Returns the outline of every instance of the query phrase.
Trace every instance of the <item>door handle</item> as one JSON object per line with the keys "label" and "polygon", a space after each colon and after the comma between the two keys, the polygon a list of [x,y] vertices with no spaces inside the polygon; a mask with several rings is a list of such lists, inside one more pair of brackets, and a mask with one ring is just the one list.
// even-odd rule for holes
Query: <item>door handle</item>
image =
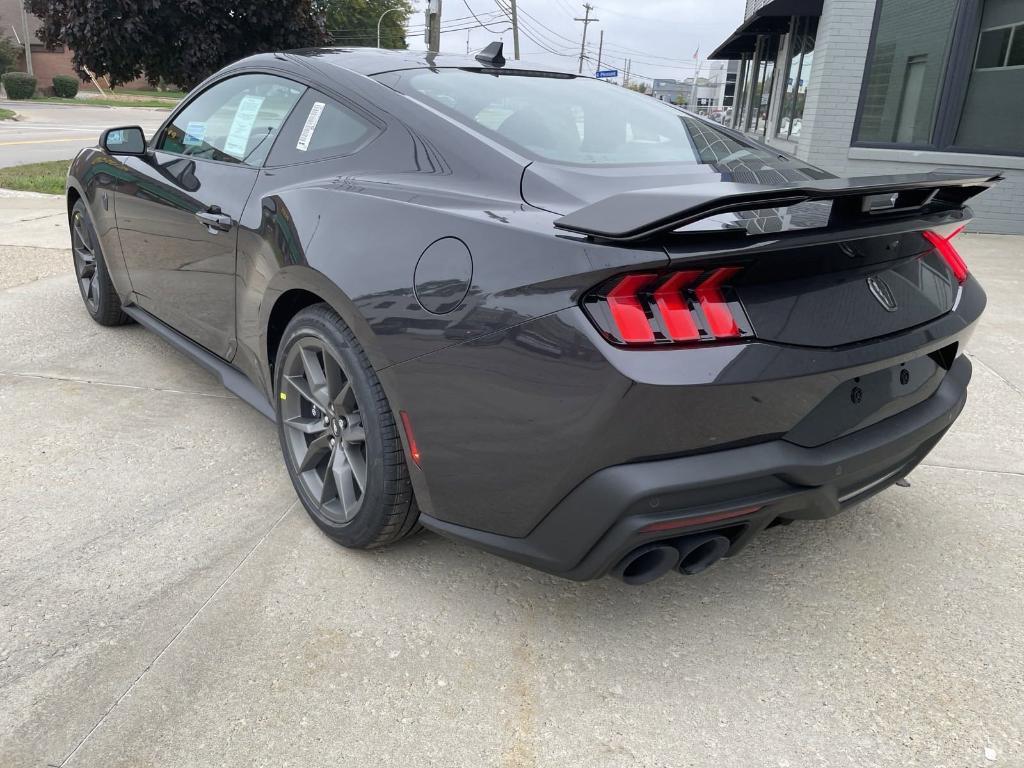
{"label": "door handle", "polygon": [[215,234],[222,231],[229,231],[235,223],[231,217],[223,213],[211,211],[202,211],[195,214],[196,218],[205,225],[211,234]]}

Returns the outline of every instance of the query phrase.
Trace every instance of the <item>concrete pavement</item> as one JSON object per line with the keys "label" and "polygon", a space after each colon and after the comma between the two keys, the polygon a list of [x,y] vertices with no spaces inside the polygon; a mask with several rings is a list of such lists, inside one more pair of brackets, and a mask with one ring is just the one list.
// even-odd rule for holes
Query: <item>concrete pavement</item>
{"label": "concrete pavement", "polygon": [[960,249],[990,292],[990,307],[972,349],[975,377],[967,410],[945,441],[911,477],[911,488],[895,488],[840,518],[770,530],[741,555],[693,579],[669,578],[636,590],[612,581],[569,583],[425,534],[385,551],[361,553],[342,550],[321,535],[295,503],[271,424],[225,392],[210,376],[137,326],[106,330],[90,322],[80,304],[65,243],[56,233],[25,250],[26,231],[51,217],[60,200],[43,200],[0,225],[0,275],[27,258],[52,266],[7,279],[0,294],[0,560],[0,766],[24,766],[595,766],[1018,766],[1024,764],[1024,524],[1020,511],[1024,488],[1024,364],[1020,353],[1024,238],[966,236]]}
{"label": "concrete pavement", "polygon": [[110,127],[139,124],[149,136],[159,127],[169,112],[159,109],[68,105],[39,102],[22,102],[2,100],[0,104],[3,108],[14,110],[20,118],[15,121],[0,121],[0,167],[54,160],[72,159],[80,149],[95,145],[101,132]]}

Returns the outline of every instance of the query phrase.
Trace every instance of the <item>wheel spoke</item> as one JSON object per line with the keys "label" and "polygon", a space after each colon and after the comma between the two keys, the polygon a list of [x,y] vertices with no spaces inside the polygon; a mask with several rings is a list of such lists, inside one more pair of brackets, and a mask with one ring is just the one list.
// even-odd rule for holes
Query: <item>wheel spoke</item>
{"label": "wheel spoke", "polygon": [[359,444],[365,443],[366,438],[365,429],[361,424],[356,423],[346,427],[342,431],[341,436],[343,441],[348,444],[354,443]]}
{"label": "wheel spoke", "polygon": [[317,405],[326,410],[330,403],[327,378],[319,357],[319,351],[311,346],[301,346],[300,353],[309,393]]}
{"label": "wheel spoke", "polygon": [[96,271],[96,266],[95,261],[88,259],[81,255],[78,261],[79,265],[79,275],[80,279],[87,279],[93,277]]}
{"label": "wheel spoke", "polygon": [[328,434],[324,434],[311,442],[308,446],[299,467],[299,472],[303,473],[315,468],[321,463],[331,450],[330,441],[332,437]]}
{"label": "wheel spoke", "polygon": [[92,300],[95,300],[97,296],[97,277],[94,271],[92,275],[89,279],[87,293],[87,297]]}
{"label": "wheel spoke", "polygon": [[75,218],[74,228],[74,232],[78,239],[81,248],[91,255],[93,252],[93,248],[91,244],[87,239],[82,226],[82,220],[80,216]]}
{"label": "wheel spoke", "polygon": [[327,431],[327,427],[324,426],[323,419],[317,417],[307,418],[299,416],[287,419],[284,422],[285,426],[303,433],[318,435]]}
{"label": "wheel spoke", "polygon": [[339,363],[335,360],[325,350],[323,354],[324,369],[326,380],[326,389],[329,400],[339,414],[338,406],[343,397],[345,392],[349,389],[349,384]]}
{"label": "wheel spoke", "polygon": [[335,448],[332,452],[325,471],[320,494],[319,502],[323,505],[338,496],[335,470],[334,469],[338,459],[338,452]]}
{"label": "wheel spoke", "polygon": [[345,454],[338,452],[332,466],[332,472],[334,485],[337,491],[337,496],[344,511],[344,516],[347,521],[353,516],[359,500],[359,492],[356,485],[357,481],[353,467],[346,459]]}
{"label": "wheel spoke", "polygon": [[366,474],[367,470],[365,457],[359,445],[352,445],[345,443],[343,448],[347,463],[352,468],[353,476],[360,490],[366,489]]}

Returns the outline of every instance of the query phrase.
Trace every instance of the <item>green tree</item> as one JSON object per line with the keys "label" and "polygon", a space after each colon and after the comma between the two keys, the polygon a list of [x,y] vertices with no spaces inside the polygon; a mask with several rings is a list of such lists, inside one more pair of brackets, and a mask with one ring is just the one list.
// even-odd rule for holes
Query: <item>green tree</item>
{"label": "green tree", "polygon": [[377,46],[377,26],[382,14],[393,8],[398,9],[386,14],[381,22],[381,48],[404,49],[408,47],[405,35],[405,25],[414,9],[407,0],[321,0],[325,12],[327,34],[333,44],[347,46]]}
{"label": "green tree", "polygon": [[0,75],[13,70],[19,61],[22,49],[12,40],[8,36],[0,35]]}
{"label": "green tree", "polygon": [[73,64],[82,76],[86,67],[98,75],[106,75],[115,86],[144,75],[151,84],[163,80],[188,88],[230,62],[258,52],[317,46],[326,42],[322,11],[313,0],[248,0],[244,3],[228,0],[25,0],[25,7],[44,21],[38,36],[48,45],[65,45],[73,51]]}
{"label": "green tree", "polygon": [[648,94],[648,87],[642,82],[632,82],[627,85],[629,89],[642,94]]}

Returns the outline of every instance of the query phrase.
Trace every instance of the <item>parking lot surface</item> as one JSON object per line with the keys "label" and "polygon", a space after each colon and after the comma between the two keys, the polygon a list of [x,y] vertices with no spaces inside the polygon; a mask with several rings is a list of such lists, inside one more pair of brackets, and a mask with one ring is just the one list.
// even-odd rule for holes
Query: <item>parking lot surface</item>
{"label": "parking lot surface", "polygon": [[693,578],[671,577],[634,589],[611,579],[581,584],[563,581],[425,533],[383,552],[348,552],[323,537],[296,503],[271,424],[223,390],[209,375],[137,325],[108,330],[92,323],[81,306],[60,227],[30,236],[27,228],[59,220],[61,201],[40,199],[17,210],[0,197],[0,434],[0,758],[1,766],[672,766],[1024,766],[1024,440],[1024,318],[1019,311],[1024,275],[1024,238],[965,236],[961,250],[990,293],[990,306],[970,351],[976,372],[967,409],[948,437],[910,478],[911,488],[893,488],[846,515],[769,530],[741,555]]}

